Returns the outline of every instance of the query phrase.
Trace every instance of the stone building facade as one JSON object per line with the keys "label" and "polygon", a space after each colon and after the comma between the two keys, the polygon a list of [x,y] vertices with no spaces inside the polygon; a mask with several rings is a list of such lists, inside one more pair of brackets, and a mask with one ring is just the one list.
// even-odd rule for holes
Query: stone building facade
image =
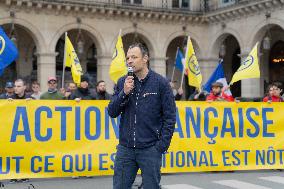
{"label": "stone building facade", "polygon": [[[284,13],[283,9],[284,0],[80,0],[2,0],[0,4],[0,22],[7,34],[14,38],[20,53],[19,59],[9,67],[1,78],[1,86],[7,80],[12,80],[18,77],[23,77],[29,81],[36,80],[40,82],[42,90],[46,90],[47,76],[56,76],[61,79],[63,64],[64,33],[67,32],[77,50],[83,69],[92,79],[92,84],[101,79],[106,81],[108,91],[112,91],[113,84],[108,75],[108,71],[112,56],[112,52],[120,29],[122,30],[124,46],[127,50],[128,45],[136,41],[144,43],[150,51],[150,68],[165,76],[171,77],[177,47],[184,47],[185,36],[191,36],[200,66],[204,82],[206,81],[218,63],[221,54],[224,60],[224,67],[227,80],[231,79],[233,73],[239,67],[241,59],[245,58],[256,42],[260,43],[259,53],[260,57],[261,78],[244,80],[232,86],[232,91],[236,96],[251,97],[263,97],[265,84],[277,80],[284,82]],[[175,71],[174,79],[179,83],[181,78],[181,73]],[[67,70],[66,83],[71,79],[70,74]]]}

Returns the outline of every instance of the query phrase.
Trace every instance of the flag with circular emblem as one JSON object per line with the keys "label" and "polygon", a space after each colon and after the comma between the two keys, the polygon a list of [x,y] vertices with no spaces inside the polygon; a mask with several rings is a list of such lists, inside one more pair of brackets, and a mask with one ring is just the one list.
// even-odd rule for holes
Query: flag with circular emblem
{"label": "flag with circular emblem", "polygon": [[82,70],[82,66],[81,68],[80,62],[72,44],[66,32],[65,37],[65,41],[64,58],[64,63],[65,67],[70,67],[71,69],[72,77],[75,84],[79,85],[81,81]]}
{"label": "flag with circular emblem", "polygon": [[115,48],[113,53],[112,60],[111,65],[110,63],[109,73],[111,80],[117,83],[118,79],[123,76],[127,74],[127,69],[125,57],[125,53],[124,52],[122,38],[120,34],[119,34]]}
{"label": "flag with circular emblem", "polygon": [[252,78],[260,78],[260,73],[258,57],[258,43],[256,43],[256,44],[248,56],[244,61],[242,61],[240,66],[233,76],[231,81],[230,84],[231,85],[235,82],[236,82],[240,80]]}
{"label": "flag with circular emblem", "polygon": [[8,66],[14,61],[18,58],[18,50],[15,45],[9,38],[1,27],[0,28],[0,75],[2,74],[4,69]]}
{"label": "flag with circular emblem", "polygon": [[186,51],[185,66],[186,71],[188,78],[188,85],[193,86],[200,89],[201,87],[202,79],[202,75],[200,69],[195,53],[192,42],[190,38],[190,36],[188,36]]}

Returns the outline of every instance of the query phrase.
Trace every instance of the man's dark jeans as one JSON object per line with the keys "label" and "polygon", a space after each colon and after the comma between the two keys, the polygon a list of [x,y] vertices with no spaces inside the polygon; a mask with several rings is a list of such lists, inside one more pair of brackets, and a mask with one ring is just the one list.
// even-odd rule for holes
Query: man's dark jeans
{"label": "man's dark jeans", "polygon": [[139,168],[141,169],[143,186],[146,189],[160,189],[159,185],[161,178],[160,170],[161,168],[161,163],[162,153],[157,150],[155,146],[150,147],[142,149],[132,148],[128,148],[118,144],[114,167],[113,189],[131,189],[133,183],[136,177],[137,172]]}

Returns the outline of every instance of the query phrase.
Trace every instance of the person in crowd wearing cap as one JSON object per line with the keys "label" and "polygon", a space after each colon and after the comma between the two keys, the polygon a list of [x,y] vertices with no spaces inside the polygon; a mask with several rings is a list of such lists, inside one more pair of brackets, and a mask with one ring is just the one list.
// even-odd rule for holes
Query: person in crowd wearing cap
{"label": "person in crowd wearing cap", "polygon": [[10,81],[8,81],[7,83],[6,81],[5,90],[7,92],[0,95],[0,99],[5,99],[12,98],[12,97],[14,93],[14,83]]}
{"label": "person in crowd wearing cap", "polygon": [[36,81],[35,80],[32,84],[32,90],[33,92],[31,96],[35,99],[38,99],[36,100],[40,99],[41,94],[40,89],[40,84]]}
{"label": "person in crowd wearing cap", "polygon": [[229,86],[223,87],[223,84],[220,82],[213,82],[211,86],[211,90],[210,94],[206,97],[206,101],[210,102],[213,101],[224,101],[233,102],[234,100],[233,96],[231,95],[226,94],[225,91],[229,89]]}
{"label": "person in crowd wearing cap", "polygon": [[48,91],[44,93],[40,96],[40,99],[45,100],[61,100],[65,99],[65,96],[60,93],[57,89],[57,79],[54,77],[49,77],[48,80]]}
{"label": "person in crowd wearing cap", "polygon": [[106,86],[105,81],[101,80],[97,82],[96,87],[96,92],[95,96],[96,100],[109,100],[111,99],[111,95],[106,92]]}
{"label": "person in crowd wearing cap", "polygon": [[281,94],[283,90],[282,83],[278,82],[274,82],[274,83],[270,85],[269,89],[269,93],[268,94],[263,100],[263,102],[282,102],[284,101],[281,95]]}
{"label": "person in crowd wearing cap", "polygon": [[181,100],[183,93],[183,89],[180,87],[177,91],[175,88],[175,81],[170,81],[169,79],[169,83],[174,95],[176,101],[177,101]]}
{"label": "person in crowd wearing cap", "polygon": [[95,100],[95,95],[92,94],[90,89],[89,88],[89,78],[85,75],[81,76],[81,78],[80,86],[78,86],[78,87],[71,96],[70,99],[73,100],[79,101],[82,100]]}

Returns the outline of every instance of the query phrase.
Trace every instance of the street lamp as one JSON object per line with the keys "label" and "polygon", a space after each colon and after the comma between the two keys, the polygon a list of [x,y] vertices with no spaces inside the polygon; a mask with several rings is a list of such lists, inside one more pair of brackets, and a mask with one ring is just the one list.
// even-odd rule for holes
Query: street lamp
{"label": "street lamp", "polygon": [[[263,40],[263,44],[261,45],[263,45],[263,49],[265,50],[269,50],[271,48],[271,44],[270,31],[268,24],[267,25],[267,34],[264,38]],[[268,20],[271,16],[271,15],[269,12],[265,14],[266,20]]]}
{"label": "street lamp", "polygon": [[12,20],[11,25],[10,38],[12,42],[13,42],[16,47],[17,47],[17,41],[15,29],[14,19],[15,17],[15,13],[12,11],[10,11],[10,16]]}
{"label": "street lamp", "polygon": [[134,34],[133,43],[139,42],[138,37],[137,28],[137,24],[135,21],[133,24],[134,30]]}
{"label": "street lamp", "polygon": [[77,18],[78,27],[79,31],[78,30],[77,41],[76,39],[77,43],[77,48],[78,54],[83,54],[84,52],[84,44],[81,28],[80,26],[81,22],[81,18]]}
{"label": "street lamp", "polygon": [[220,46],[219,55],[222,59],[223,57],[224,59],[224,57],[226,54],[226,45],[224,43]]}
{"label": "street lamp", "polygon": [[271,46],[271,38],[270,40],[269,36],[266,36],[263,40],[263,49],[265,50],[269,50]]}

